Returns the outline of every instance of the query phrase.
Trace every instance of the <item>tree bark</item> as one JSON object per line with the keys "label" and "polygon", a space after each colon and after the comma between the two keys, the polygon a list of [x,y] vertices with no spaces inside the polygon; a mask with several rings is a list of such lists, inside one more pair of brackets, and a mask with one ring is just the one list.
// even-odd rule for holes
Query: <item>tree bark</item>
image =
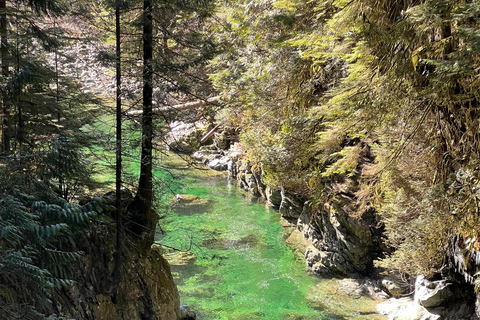
{"label": "tree bark", "polygon": [[[7,27],[6,4],[6,0],[0,0],[0,46],[1,70],[2,77],[5,79],[9,76],[8,66],[8,40]],[[7,99],[3,95],[0,100],[0,107],[3,114],[2,125],[2,151],[7,154],[10,153],[10,144],[9,121],[9,111]]]}
{"label": "tree bark", "polygon": [[152,61],[153,55],[153,37],[152,14],[152,0],[144,0],[143,25],[143,105],[141,153],[140,174],[138,188],[136,196],[131,206],[136,215],[135,224],[130,230],[142,238],[141,249],[148,250],[153,243],[154,239],[155,230],[158,219],[152,207],[153,197],[152,169],[153,153],[153,119],[152,115],[153,95],[153,89],[152,85],[153,77]]}
{"label": "tree bark", "polygon": [[112,275],[115,290],[117,289],[121,279],[122,249],[123,223],[122,214],[122,200],[121,196],[122,180],[122,110],[121,87],[121,41],[120,8],[120,4],[117,2],[115,10],[115,22],[116,44],[116,241],[115,266]]}

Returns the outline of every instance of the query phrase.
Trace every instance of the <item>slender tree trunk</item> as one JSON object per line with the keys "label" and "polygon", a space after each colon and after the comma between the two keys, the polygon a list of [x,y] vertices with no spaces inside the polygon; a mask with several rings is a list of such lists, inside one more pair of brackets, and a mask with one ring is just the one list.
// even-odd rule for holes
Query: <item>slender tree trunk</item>
{"label": "slender tree trunk", "polygon": [[152,111],[153,89],[152,85],[153,75],[152,65],[153,49],[152,3],[152,0],[144,0],[143,25],[143,106],[142,129],[141,155],[140,174],[138,189],[134,203],[135,209],[137,215],[135,223],[138,224],[137,234],[143,238],[142,249],[147,250],[153,242],[157,219],[156,215],[152,208],[153,196],[152,171],[153,149],[153,122]]}
{"label": "slender tree trunk", "polygon": [[122,201],[121,197],[122,177],[122,110],[121,87],[121,47],[120,10],[120,4],[117,2],[115,10],[115,15],[116,21],[115,25],[116,35],[116,228],[117,226],[116,235],[115,269],[114,267],[113,275],[114,287],[117,288],[121,280],[121,276],[122,248],[123,223],[122,218]]}
{"label": "slender tree trunk", "polygon": [[[8,54],[7,27],[6,4],[6,0],[0,0],[0,12],[1,10],[0,19],[0,47],[1,69],[1,73],[5,80],[9,76],[8,67]],[[10,149],[9,118],[9,111],[7,99],[3,95],[0,99],[0,104],[1,110],[3,114],[2,127],[2,151],[5,153],[10,153]]]}
{"label": "slender tree trunk", "polygon": [[[22,107],[20,103],[20,98],[21,90],[14,90],[13,95],[13,99],[12,108],[14,111],[16,107],[17,118],[15,124],[8,124],[14,129],[13,140],[14,144],[12,153],[21,152],[21,148],[23,139],[24,124]],[[15,24],[15,57],[14,70],[15,74],[19,74],[20,68],[20,47],[19,30],[19,26]],[[15,21],[18,21],[18,14],[20,11],[20,3],[16,1]],[[26,49],[28,54],[29,47],[27,42]]]}

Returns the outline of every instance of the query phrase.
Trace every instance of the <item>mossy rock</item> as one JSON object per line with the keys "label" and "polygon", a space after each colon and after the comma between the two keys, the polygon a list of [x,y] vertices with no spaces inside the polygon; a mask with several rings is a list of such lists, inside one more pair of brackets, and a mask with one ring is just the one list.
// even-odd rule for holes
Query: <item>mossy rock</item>
{"label": "mossy rock", "polygon": [[187,194],[178,194],[169,202],[174,212],[180,215],[191,215],[199,213],[203,213],[207,212],[211,210],[215,202],[213,199]]}
{"label": "mossy rock", "polygon": [[174,265],[178,266],[191,264],[194,263],[197,258],[197,257],[194,253],[187,251],[175,251],[177,252],[173,252],[165,254],[164,256],[168,261],[170,265]]}
{"label": "mossy rock", "polygon": [[206,247],[210,249],[222,250],[233,249],[233,248],[238,249],[253,247],[258,246],[258,239],[255,235],[251,234],[242,238],[234,240],[225,238],[215,238],[204,240],[202,244]]}

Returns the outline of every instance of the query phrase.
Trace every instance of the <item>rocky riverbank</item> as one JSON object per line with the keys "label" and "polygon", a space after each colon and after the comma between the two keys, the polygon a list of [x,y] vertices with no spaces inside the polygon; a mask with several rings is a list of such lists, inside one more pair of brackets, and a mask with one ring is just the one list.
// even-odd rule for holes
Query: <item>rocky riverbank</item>
{"label": "rocky riverbank", "polygon": [[213,170],[228,171],[231,177],[237,181],[239,187],[253,196],[264,198],[268,204],[279,210],[282,217],[295,224],[298,230],[310,244],[305,251],[306,264],[312,273],[322,276],[346,276],[359,274],[364,275],[370,273],[373,269],[373,260],[386,250],[381,239],[381,232],[375,225],[375,216],[371,211],[358,219],[351,218],[344,212],[344,208],[349,206],[352,200],[346,195],[337,199],[325,201],[322,210],[313,209],[312,202],[301,198],[293,192],[285,189],[280,186],[273,187],[265,185],[262,178],[263,174],[260,169],[252,169],[251,165],[242,158],[243,151],[237,144],[226,150],[220,149],[215,144],[201,148],[192,155],[194,159]]}
{"label": "rocky riverbank", "polygon": [[[152,319],[165,320],[182,320],[195,319],[188,307],[180,305],[180,297],[170,269],[170,265],[163,256],[162,248],[155,244],[145,251],[139,250],[141,239],[124,234],[125,241],[122,246],[120,274],[115,276],[117,246],[116,242],[117,232],[116,226],[111,221],[115,217],[113,211],[106,211],[105,215],[95,223],[91,225],[84,237],[75,240],[78,250],[86,253],[77,261],[73,262],[70,270],[73,284],[67,288],[55,291],[52,298],[51,314],[55,314],[74,319],[96,320],[94,319],[111,320],[127,319],[132,320]],[[115,200],[112,192],[104,196],[108,205],[112,206]],[[133,199],[131,194],[125,192],[126,198],[123,199],[125,205]]]}
{"label": "rocky riverbank", "polygon": [[408,280],[397,274],[383,275],[374,267],[373,262],[388,251],[382,236],[382,229],[378,226],[374,209],[368,208],[357,218],[352,218],[348,213],[355,205],[354,192],[348,184],[328,186],[334,190],[334,196],[323,200],[320,209],[313,207],[311,199],[303,199],[291,190],[286,190],[280,186],[266,186],[263,180],[264,173],[259,168],[255,168],[243,157],[244,153],[239,144],[225,143],[222,133],[216,133],[212,144],[201,148],[191,155],[195,160],[213,170],[227,171],[232,179],[236,180],[239,187],[251,196],[265,199],[268,204],[279,210],[285,221],[285,225],[293,229],[286,238],[293,250],[304,256],[308,270],[318,276],[339,277],[345,278],[353,292],[370,296],[379,300],[377,311],[392,320],[408,319],[413,320],[422,319],[426,320],[449,319],[479,319],[475,313],[475,294],[472,286],[460,280],[456,280],[445,274],[435,281],[431,281],[420,275],[416,279]]}

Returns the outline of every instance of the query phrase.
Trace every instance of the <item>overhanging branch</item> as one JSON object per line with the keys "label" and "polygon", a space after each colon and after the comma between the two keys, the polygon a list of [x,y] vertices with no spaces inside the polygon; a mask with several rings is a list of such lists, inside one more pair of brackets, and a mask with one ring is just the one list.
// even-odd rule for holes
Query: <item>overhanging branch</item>
{"label": "overhanging branch", "polygon": [[[202,100],[179,104],[171,106],[167,106],[155,108],[152,109],[152,114],[164,112],[178,111],[191,110],[189,109],[199,108],[209,104],[215,103],[219,101],[221,96],[216,96],[203,100]],[[143,114],[143,110],[131,110],[133,111],[129,111],[125,114],[128,116],[132,116],[139,115]]]}

